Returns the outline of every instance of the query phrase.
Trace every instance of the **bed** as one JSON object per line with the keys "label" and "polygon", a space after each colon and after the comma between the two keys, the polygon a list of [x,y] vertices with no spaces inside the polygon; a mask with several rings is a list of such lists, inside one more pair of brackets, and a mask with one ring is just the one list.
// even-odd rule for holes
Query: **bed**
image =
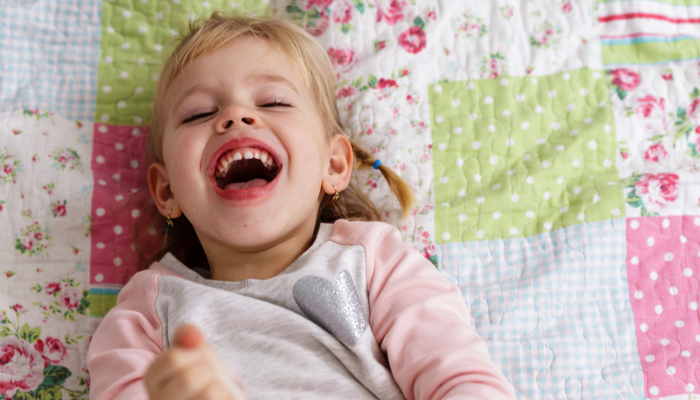
{"label": "bed", "polygon": [[353,178],[403,236],[461,290],[477,331],[486,340],[492,357],[523,399],[691,399],[700,396],[700,114],[700,0],[506,0],[484,1],[390,0],[52,0],[4,1],[0,6],[0,226],[0,354],[0,399],[88,399],[90,380],[85,359],[90,337],[138,265],[132,242],[135,221],[148,194],[144,191],[146,163],[143,152],[152,98],[161,63],[189,21],[220,11],[282,16],[306,28],[327,49],[338,75],[337,102],[348,133],[413,186],[417,204],[405,222],[383,178],[374,170],[358,170]]}

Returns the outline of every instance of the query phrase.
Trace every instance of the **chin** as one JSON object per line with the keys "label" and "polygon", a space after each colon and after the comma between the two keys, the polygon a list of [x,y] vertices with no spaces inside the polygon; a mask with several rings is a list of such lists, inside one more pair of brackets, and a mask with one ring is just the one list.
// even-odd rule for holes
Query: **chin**
{"label": "chin", "polygon": [[242,252],[252,252],[261,251],[278,243],[284,240],[288,236],[281,232],[276,232],[269,229],[261,230],[255,228],[250,225],[246,227],[244,224],[234,230],[236,232],[227,232],[224,241],[227,246]]}
{"label": "chin", "polygon": [[[293,215],[281,215],[273,210],[269,210],[264,207],[251,212],[243,210],[231,214],[234,219],[228,224],[220,226],[217,232],[222,241],[233,248],[237,248],[243,251],[256,251],[294,238],[303,241],[311,238],[315,225],[315,214],[309,217],[308,221],[292,219]],[[308,234],[309,238],[301,238]]]}

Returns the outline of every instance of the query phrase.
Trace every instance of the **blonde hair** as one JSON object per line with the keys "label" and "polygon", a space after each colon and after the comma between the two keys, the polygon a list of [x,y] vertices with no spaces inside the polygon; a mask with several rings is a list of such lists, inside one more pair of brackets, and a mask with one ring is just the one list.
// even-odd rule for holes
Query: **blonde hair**
{"label": "blonde hair", "polygon": [[[203,22],[190,22],[190,32],[184,37],[164,64],[156,90],[153,106],[152,119],[147,146],[148,161],[163,163],[162,145],[165,125],[168,117],[168,89],[184,68],[198,58],[211,53],[239,38],[251,37],[264,39],[275,45],[289,56],[301,72],[304,82],[312,93],[329,137],[339,134],[345,134],[336,105],[335,91],[336,75],[328,55],[315,39],[301,28],[289,22],[276,18],[232,16],[228,17],[215,12],[211,17]],[[151,213],[145,212],[140,215],[152,215],[151,220],[141,219],[135,228],[135,241],[141,260],[141,268],[146,267],[170,251],[186,265],[206,267],[201,258],[206,262],[206,257],[192,226],[184,215],[176,220],[175,226],[167,236],[164,244],[156,245],[140,232],[150,231],[152,239],[154,230],[162,230],[165,226],[165,219],[153,210],[154,206],[150,203]],[[381,215],[370,199],[352,183],[335,202],[329,194],[323,197],[316,222],[333,222],[339,219],[370,221],[381,221]],[[401,205],[403,220],[409,216],[414,200],[408,184],[389,168],[380,164],[378,168]],[[373,167],[375,163],[374,157],[351,139],[355,166],[361,168]],[[156,248],[151,256],[143,256],[147,249]]]}

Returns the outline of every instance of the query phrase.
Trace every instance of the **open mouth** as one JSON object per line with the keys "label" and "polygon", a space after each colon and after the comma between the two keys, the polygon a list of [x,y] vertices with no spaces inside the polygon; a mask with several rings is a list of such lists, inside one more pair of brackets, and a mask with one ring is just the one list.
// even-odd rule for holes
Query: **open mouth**
{"label": "open mouth", "polygon": [[269,183],[276,178],[279,169],[274,159],[267,151],[258,148],[248,147],[226,151],[220,158],[216,165],[215,180],[218,188],[225,191],[230,190],[238,190],[263,186]]}

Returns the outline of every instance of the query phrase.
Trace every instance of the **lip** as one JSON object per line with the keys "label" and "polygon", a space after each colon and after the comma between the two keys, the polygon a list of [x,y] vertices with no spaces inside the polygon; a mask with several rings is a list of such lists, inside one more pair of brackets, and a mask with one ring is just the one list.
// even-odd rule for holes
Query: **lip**
{"label": "lip", "polygon": [[[207,173],[211,185],[218,196],[228,200],[239,201],[252,200],[264,197],[274,190],[283,167],[277,152],[264,142],[248,137],[235,138],[227,142],[218,149],[213,155],[210,161],[207,169]],[[264,150],[272,156],[278,168],[277,176],[270,182],[264,186],[235,190],[223,190],[218,187],[215,177],[216,166],[221,156],[228,151],[245,147],[252,147]]]}

